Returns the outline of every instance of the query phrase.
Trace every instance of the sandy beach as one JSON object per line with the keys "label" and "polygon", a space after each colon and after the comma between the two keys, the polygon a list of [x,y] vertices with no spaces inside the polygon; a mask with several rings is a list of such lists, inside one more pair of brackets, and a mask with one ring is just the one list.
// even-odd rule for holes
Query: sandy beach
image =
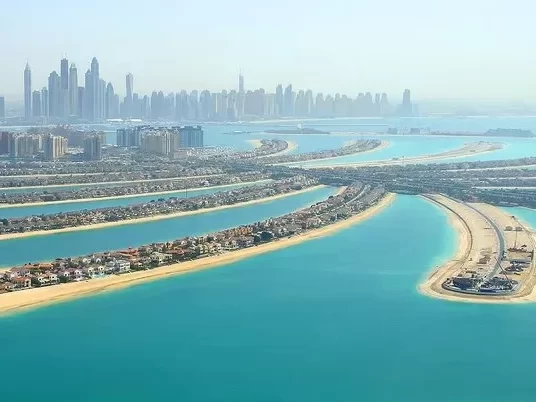
{"label": "sandy beach", "polygon": [[55,184],[39,186],[32,186],[10,187],[0,187],[0,192],[7,190],[19,190],[34,189],[37,191],[42,190],[40,189],[46,190],[50,188],[56,188],[78,186],[84,187],[97,186],[102,186],[114,184],[126,184],[139,183],[150,182],[171,181],[184,180],[189,179],[204,178],[222,176],[225,174],[214,174],[212,175],[189,176],[177,177],[150,179],[131,180],[125,181],[110,181],[106,182],[84,183]]}
{"label": "sandy beach", "polygon": [[[125,199],[146,196],[157,196],[183,192],[187,189],[181,189],[179,190],[174,190],[157,192],[141,193],[123,195],[117,196],[76,199],[70,199],[46,202],[37,202],[17,204],[0,204],[0,210],[4,208],[9,208],[28,207],[50,205],[70,203],[92,202],[119,199]],[[234,187],[241,185],[252,185],[266,183],[272,181],[269,179],[268,179],[251,182],[235,183],[208,187],[188,188],[187,191],[192,192],[204,190],[223,189],[223,188]]]}
{"label": "sandy beach", "polygon": [[403,165],[423,163],[445,159],[454,159],[469,156],[480,155],[501,149],[505,144],[495,143],[471,143],[457,149],[436,154],[403,158],[362,162],[353,162],[341,164],[334,164],[303,166],[306,168],[326,168],[349,167],[385,166],[398,165]]}
{"label": "sandy beach", "polygon": [[151,270],[113,276],[81,282],[65,284],[28,290],[19,292],[0,294],[0,314],[6,314],[50,304],[69,300],[102,292],[115,290],[162,278],[207,269],[228,264],[257,255],[274,251],[299,244],[303,242],[334,234],[339,231],[352,226],[375,215],[391,204],[395,198],[395,194],[389,194],[377,204],[371,208],[346,220],[337,222],[326,227],[310,231],[305,234],[283,239],[253,247],[196,260],[172,265]]}
{"label": "sandy beach", "polygon": [[[490,232],[489,225],[481,216],[462,204],[454,202],[441,196],[434,196],[426,199],[439,205],[447,214],[450,223],[456,231],[458,239],[457,250],[453,258],[431,272],[418,286],[419,292],[427,296],[450,301],[476,303],[500,304],[536,302],[536,272],[534,266],[520,277],[515,278],[521,282],[520,289],[514,294],[502,296],[470,295],[445,290],[441,285],[448,277],[452,277],[463,267],[473,265],[482,250],[496,248],[493,244],[496,240]],[[532,243],[532,249],[536,241],[536,235],[528,227],[518,222],[514,223],[511,217],[498,208],[487,204],[477,203],[471,205],[490,218],[500,227],[508,225],[522,225],[526,231],[521,236],[525,236],[520,242]],[[506,246],[511,248],[514,244],[515,232],[505,233]]]}
{"label": "sandy beach", "polygon": [[254,200],[228,205],[224,205],[212,208],[206,208],[190,211],[184,211],[168,214],[124,220],[115,222],[109,222],[57,229],[0,235],[0,241],[30,237],[72,232],[77,231],[93,230],[107,228],[117,226],[136,224],[174,218],[213,212],[267,202],[316,190],[328,186],[318,185],[300,190]]}

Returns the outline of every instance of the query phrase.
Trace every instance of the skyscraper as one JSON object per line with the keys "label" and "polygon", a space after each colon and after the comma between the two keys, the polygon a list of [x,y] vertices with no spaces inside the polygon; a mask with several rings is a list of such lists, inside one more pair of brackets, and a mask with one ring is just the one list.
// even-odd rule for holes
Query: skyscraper
{"label": "skyscraper", "polygon": [[56,71],[54,71],[49,75],[48,84],[49,106],[49,116],[54,117],[60,117],[60,95],[61,89],[60,78]]}
{"label": "skyscraper", "polygon": [[65,118],[70,114],[69,105],[69,69],[68,60],[65,58],[63,58],[60,63],[60,84],[59,107],[60,108],[59,115],[60,117]]}
{"label": "skyscraper", "polygon": [[104,118],[105,116],[105,106],[106,100],[105,102],[106,96],[106,82],[102,79],[99,80],[98,95],[99,99],[98,104],[100,108],[98,114],[98,118]]}
{"label": "skyscraper", "polygon": [[295,94],[292,90],[292,84],[290,84],[285,88],[284,97],[284,105],[283,107],[285,116],[293,116],[294,114],[295,98]]}
{"label": "skyscraper", "polygon": [[65,58],[63,58],[60,63],[60,69],[61,85],[61,89],[64,90],[68,90],[69,86],[69,69],[68,60]]}
{"label": "skyscraper", "polygon": [[110,83],[108,83],[106,89],[106,112],[105,117],[108,119],[115,118],[117,117],[114,109],[115,101],[115,95],[113,85]]}
{"label": "skyscraper", "polygon": [[100,114],[101,109],[100,98],[100,80],[99,65],[98,61],[96,57],[93,57],[91,64],[91,98],[92,106],[91,111],[92,115],[90,117],[91,120],[95,120],[101,117]]}
{"label": "skyscraper", "polygon": [[43,87],[41,91],[41,100],[42,104],[41,105],[41,112],[44,117],[49,117],[49,93],[47,88]]}
{"label": "skyscraper", "polygon": [[125,114],[128,118],[132,116],[133,94],[133,74],[129,73],[126,76],[126,96],[124,104],[125,110]]}
{"label": "skyscraper", "polygon": [[244,82],[244,78],[242,74],[240,72],[239,77],[239,88],[236,100],[236,108],[237,116],[240,117],[244,114],[245,110],[245,95]]}
{"label": "skyscraper", "polygon": [[0,119],[5,118],[5,102],[4,97],[0,97]]}
{"label": "skyscraper", "polygon": [[79,116],[78,95],[78,84],[77,69],[74,63],[70,65],[69,74],[69,82],[68,86],[69,94],[69,111],[70,115]]}
{"label": "skyscraper", "polygon": [[87,70],[85,74],[85,84],[83,104],[83,116],[85,119],[92,120],[93,118],[93,90],[92,75],[90,70]]}
{"label": "skyscraper", "polygon": [[24,72],[24,98],[25,114],[25,118],[28,119],[32,116],[31,108],[32,98],[31,71],[28,63],[27,62]]}
{"label": "skyscraper", "polygon": [[41,115],[41,92],[37,90],[34,90],[32,94],[32,112],[34,117],[40,117]]}
{"label": "skyscraper", "polygon": [[77,93],[78,92],[77,98],[78,104],[77,114],[78,116],[82,117],[87,113],[86,108],[85,91],[85,87],[79,85]]}
{"label": "skyscraper", "polygon": [[276,111],[276,115],[279,116],[283,115],[284,111],[284,98],[282,86],[280,83],[276,88],[276,97],[275,101],[276,105],[275,107]]}
{"label": "skyscraper", "polygon": [[409,89],[405,89],[404,93],[403,94],[403,98],[401,108],[401,115],[407,117],[412,115],[411,93]]}

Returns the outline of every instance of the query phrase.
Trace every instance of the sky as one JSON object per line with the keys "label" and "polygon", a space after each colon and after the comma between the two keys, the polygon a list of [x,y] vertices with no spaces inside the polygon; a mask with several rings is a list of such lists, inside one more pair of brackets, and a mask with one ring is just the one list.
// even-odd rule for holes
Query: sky
{"label": "sky", "polygon": [[33,89],[45,86],[49,72],[59,69],[60,60],[64,55],[78,66],[79,86],[93,56],[99,59],[101,77],[112,82],[117,93],[125,95],[125,73],[134,73],[134,91],[145,95],[154,89],[172,92],[205,88],[214,91],[237,88],[239,70],[244,73],[246,89],[264,88],[272,93],[278,83],[325,93],[344,93],[354,97],[359,92],[387,92],[391,99],[400,99],[404,88],[410,88],[415,99],[460,99],[536,101],[536,52],[534,48],[536,4],[533,0],[273,0],[268,1],[242,0],[142,0],[95,0],[80,2],[69,0],[0,0],[0,35],[3,39],[0,66],[0,91],[9,101],[22,99],[24,66],[28,60],[32,71]]}

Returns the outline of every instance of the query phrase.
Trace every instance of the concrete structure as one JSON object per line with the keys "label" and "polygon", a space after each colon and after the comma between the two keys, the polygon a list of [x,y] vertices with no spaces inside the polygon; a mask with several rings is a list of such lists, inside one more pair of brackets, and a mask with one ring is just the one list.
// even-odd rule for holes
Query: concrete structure
{"label": "concrete structure", "polygon": [[0,119],[6,118],[5,117],[5,101],[4,97],[0,97]]}

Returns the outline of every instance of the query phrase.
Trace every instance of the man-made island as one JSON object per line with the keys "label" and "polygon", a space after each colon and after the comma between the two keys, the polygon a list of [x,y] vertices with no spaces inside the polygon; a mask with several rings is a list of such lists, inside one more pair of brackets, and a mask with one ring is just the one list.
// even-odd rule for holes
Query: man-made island
{"label": "man-made island", "polygon": [[329,135],[331,132],[316,129],[314,128],[304,128],[296,127],[298,128],[286,129],[268,129],[263,132],[270,134],[289,135]]}
{"label": "man-made island", "polygon": [[324,150],[313,152],[286,155],[263,157],[262,162],[266,164],[281,165],[292,165],[314,160],[328,160],[339,157],[380,150],[388,145],[388,142],[377,140],[356,140],[338,149]]}
{"label": "man-made island", "polygon": [[514,216],[509,215],[499,208],[484,203],[465,203],[442,195],[427,195],[426,198],[445,209],[449,215],[452,224],[458,234],[458,250],[455,257],[438,268],[419,287],[420,291],[429,296],[453,300],[496,302],[500,303],[516,301],[536,301],[536,263],[534,256],[536,240],[535,235]]}
{"label": "man-made island", "polygon": [[536,137],[536,135],[531,130],[515,129],[498,128],[488,130],[484,133],[466,132],[454,132],[434,131],[430,132],[430,135],[445,136],[450,136],[489,137],[494,137],[527,138],[532,138]]}
{"label": "man-made island", "polygon": [[199,237],[188,237],[165,243],[152,244],[124,250],[97,253],[86,256],[67,258],[59,258],[51,262],[38,262],[8,269],[0,280],[0,288],[5,293],[0,295],[0,313],[5,313],[135,284],[172,275],[213,267],[296,244],[303,241],[326,235],[370,216],[389,204],[393,197],[380,186],[373,186],[361,183],[353,183],[338,194],[304,209],[289,214]]}
{"label": "man-made island", "polygon": [[336,167],[340,166],[345,167],[355,167],[378,166],[401,165],[427,163],[445,159],[452,159],[476,155],[495,151],[503,148],[503,143],[496,143],[480,141],[479,142],[467,144],[460,148],[435,154],[411,157],[406,158],[402,157],[395,157],[389,160],[384,160],[360,162],[343,163],[339,165],[335,163],[331,163],[324,165],[311,165],[310,168],[317,168]]}

